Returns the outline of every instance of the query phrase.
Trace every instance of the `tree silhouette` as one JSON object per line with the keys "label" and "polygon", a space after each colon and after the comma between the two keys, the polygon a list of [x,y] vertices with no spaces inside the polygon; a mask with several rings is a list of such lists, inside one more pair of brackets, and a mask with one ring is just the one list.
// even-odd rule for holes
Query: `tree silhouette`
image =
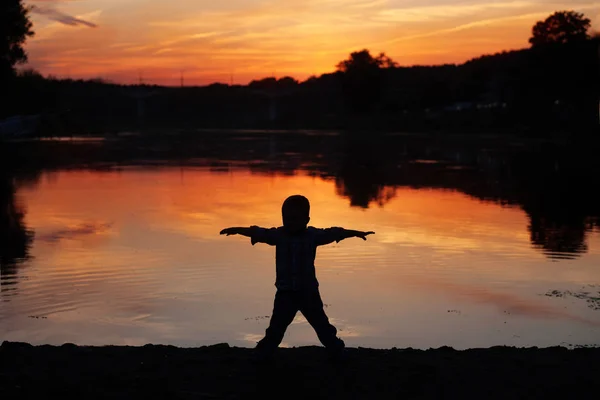
{"label": "tree silhouette", "polygon": [[532,37],[528,40],[532,46],[536,46],[554,43],[568,43],[585,40],[589,39],[588,31],[590,27],[591,23],[590,19],[586,18],[583,14],[572,11],[557,11],[545,20],[537,22],[532,29]]}
{"label": "tree silhouette", "polygon": [[377,70],[380,68],[385,68],[396,67],[398,64],[384,53],[380,53],[377,57],[373,57],[367,49],[363,49],[363,50],[351,53],[349,58],[337,64],[337,70],[341,72],[348,73],[359,72],[363,73],[370,70]]}
{"label": "tree silhouette", "polygon": [[33,36],[32,24],[28,17],[29,9],[23,5],[22,0],[2,0],[0,3],[0,72],[2,79],[15,73],[15,65],[27,62],[27,55],[23,47],[27,38]]}
{"label": "tree silhouette", "polygon": [[351,53],[349,58],[337,64],[338,73],[341,73],[343,77],[344,96],[348,106],[354,112],[363,112],[370,111],[380,98],[383,84],[383,77],[382,69],[395,67],[396,63],[383,53],[374,58],[367,49],[363,50]]}

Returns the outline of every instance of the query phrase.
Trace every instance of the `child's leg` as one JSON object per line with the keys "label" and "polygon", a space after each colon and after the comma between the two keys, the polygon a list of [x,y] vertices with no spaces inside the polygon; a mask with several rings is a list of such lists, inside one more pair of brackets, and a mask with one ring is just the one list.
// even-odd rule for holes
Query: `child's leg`
{"label": "child's leg", "polygon": [[259,350],[269,353],[275,350],[279,345],[283,339],[286,329],[293,320],[298,310],[298,306],[296,297],[294,293],[289,291],[277,291],[275,298],[273,313],[271,317],[269,326],[266,330],[265,337],[259,341],[256,347]]}
{"label": "child's leg", "polygon": [[345,346],[344,341],[337,337],[337,331],[335,327],[329,323],[328,318],[323,309],[323,304],[318,288],[304,293],[300,306],[300,310],[307,320],[315,330],[320,341],[330,351],[334,352],[342,350]]}

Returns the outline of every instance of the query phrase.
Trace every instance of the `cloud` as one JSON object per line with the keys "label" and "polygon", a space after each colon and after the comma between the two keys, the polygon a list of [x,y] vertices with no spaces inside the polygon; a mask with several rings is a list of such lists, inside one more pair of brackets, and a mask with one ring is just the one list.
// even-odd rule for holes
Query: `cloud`
{"label": "cloud", "polygon": [[523,9],[534,6],[536,4],[528,1],[522,1],[508,2],[504,1],[502,2],[471,4],[462,4],[442,5],[438,4],[431,6],[392,8],[382,10],[376,18],[383,21],[394,22],[398,23],[403,22],[420,22],[444,19],[452,19],[477,15],[488,12],[507,10],[509,11]]}
{"label": "cloud", "polygon": [[[548,14],[543,12],[533,13],[499,18],[485,19],[471,22],[443,29],[435,30],[417,34],[398,37],[377,43],[377,45],[387,45],[399,42],[425,38],[438,36],[470,29],[472,28],[488,26],[489,25],[518,20],[532,20]],[[373,45],[374,43],[369,44]]]}
{"label": "cloud", "polygon": [[61,23],[66,25],[73,26],[78,26],[82,25],[93,28],[98,26],[94,23],[63,13],[52,7],[48,7],[32,6],[31,11],[34,13],[46,16],[50,19]]}

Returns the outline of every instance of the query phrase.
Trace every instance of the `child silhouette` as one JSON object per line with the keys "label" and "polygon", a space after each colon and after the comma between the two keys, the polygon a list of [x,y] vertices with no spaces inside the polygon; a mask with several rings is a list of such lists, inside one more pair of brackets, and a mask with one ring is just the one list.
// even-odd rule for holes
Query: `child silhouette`
{"label": "child silhouette", "polygon": [[342,356],[345,345],[342,339],[338,338],[336,328],[330,324],[323,308],[323,303],[319,292],[314,263],[317,246],[325,245],[348,238],[357,237],[366,240],[366,236],[375,233],[350,230],[337,227],[322,229],[307,226],[310,220],[310,204],[306,196],[294,195],[287,198],[282,205],[283,226],[276,228],[262,228],[257,226],[245,227],[234,227],[223,229],[219,234],[230,235],[237,234],[250,237],[252,245],[256,243],[265,243],[276,247],[276,280],[275,285],[277,289],[272,316],[264,338],[259,341],[256,347],[258,361],[268,361],[283,339],[286,330],[299,310],[314,329],[320,341],[326,348],[332,358],[336,359]]}

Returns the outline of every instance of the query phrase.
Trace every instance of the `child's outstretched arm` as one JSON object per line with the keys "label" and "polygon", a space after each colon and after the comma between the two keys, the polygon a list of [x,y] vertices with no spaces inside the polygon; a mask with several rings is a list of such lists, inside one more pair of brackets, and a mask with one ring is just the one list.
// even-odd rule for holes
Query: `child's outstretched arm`
{"label": "child's outstretched arm", "polygon": [[366,241],[368,235],[375,234],[375,232],[371,231],[367,231],[347,230],[342,228],[341,237],[342,240],[348,238],[350,238],[355,237],[360,238]]}
{"label": "child's outstretched arm", "polygon": [[321,229],[317,231],[317,245],[326,245],[334,242],[338,242],[345,239],[353,237],[357,237],[366,240],[366,236],[376,233],[372,231],[366,231],[348,230],[343,228],[337,227],[331,227],[333,228]]}
{"label": "child's outstretched arm", "polygon": [[248,227],[232,227],[221,230],[220,234],[229,236],[230,235],[239,235],[246,236],[251,238],[251,244],[253,245],[256,243],[265,243],[273,246],[276,245],[278,236],[276,228],[272,228],[268,229],[255,226]]}
{"label": "child's outstretched arm", "polygon": [[230,235],[236,235],[236,234],[245,236],[250,237],[252,236],[252,232],[254,231],[253,227],[229,227],[231,228],[226,228],[222,230],[221,230],[220,234],[229,236]]}

